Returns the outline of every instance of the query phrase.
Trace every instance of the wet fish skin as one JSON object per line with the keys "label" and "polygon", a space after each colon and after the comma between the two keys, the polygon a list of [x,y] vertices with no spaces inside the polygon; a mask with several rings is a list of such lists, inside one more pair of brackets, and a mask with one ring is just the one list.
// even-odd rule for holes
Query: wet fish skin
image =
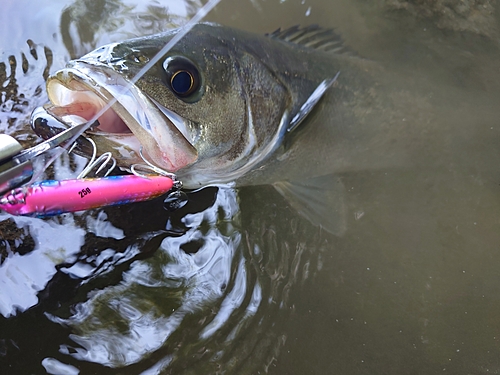
{"label": "wet fish skin", "polygon": [[[271,36],[258,35],[214,24],[199,24],[175,45],[162,60],[136,83],[136,87],[147,97],[183,118],[187,125],[187,136],[197,151],[198,157],[194,163],[182,167],[176,172],[187,188],[234,181],[240,185],[271,183],[286,180],[297,180],[339,172],[405,163],[409,142],[395,142],[401,131],[394,131],[396,125],[388,113],[396,106],[403,107],[407,102],[395,103],[389,87],[380,86],[378,81],[388,74],[375,63],[348,54],[327,52]],[[134,39],[103,47],[69,64],[74,69],[83,64],[107,74],[111,71],[129,80],[176,34],[175,30],[166,33]],[[200,88],[188,97],[178,97],[169,85],[164,67],[166,60],[180,57],[192,62],[200,75]],[[336,86],[330,89],[314,110],[292,134],[286,134],[286,126],[319,83],[341,71]],[[136,134],[147,151],[148,146],[140,134]],[[106,145],[100,142],[99,147],[106,152]],[[103,136],[93,135],[95,139]]]}
{"label": "wet fish skin", "polygon": [[[193,143],[198,152],[199,158],[195,164],[180,172],[186,181],[199,179],[198,186],[213,182],[226,182],[239,179],[241,169],[248,170],[247,162],[258,154],[269,153],[284,136],[278,135],[280,125],[286,125],[310,94],[325,77],[318,75],[313,79],[309,79],[303,74],[288,78],[292,72],[308,70],[303,65],[281,72],[277,67],[293,60],[290,55],[294,52],[281,43],[264,36],[259,36],[220,26],[208,25],[199,25],[170,51],[169,56],[183,56],[195,63],[201,75],[202,85],[198,94],[199,100],[194,102],[179,100],[165,83],[162,66],[152,70],[137,82],[137,86],[160,104],[188,120]],[[133,41],[126,46],[149,58],[168,41],[169,36],[158,36],[150,38]],[[273,51],[278,58],[266,62],[266,55]],[[126,74],[131,78],[137,71],[129,67]],[[250,148],[249,155],[241,155]]]}

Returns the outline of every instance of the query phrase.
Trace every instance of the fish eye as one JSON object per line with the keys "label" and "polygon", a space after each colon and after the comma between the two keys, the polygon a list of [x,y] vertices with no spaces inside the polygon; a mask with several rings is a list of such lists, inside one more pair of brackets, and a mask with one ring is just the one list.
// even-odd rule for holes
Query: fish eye
{"label": "fish eye", "polygon": [[166,83],[174,94],[178,97],[186,101],[190,101],[190,97],[197,93],[200,87],[200,79],[198,70],[194,64],[185,57],[177,56],[168,58],[163,64],[163,68],[166,74]]}
{"label": "fish eye", "polygon": [[193,74],[189,72],[184,70],[179,70],[172,75],[170,82],[172,89],[176,94],[181,96],[186,95],[190,92],[194,85],[194,79]]}

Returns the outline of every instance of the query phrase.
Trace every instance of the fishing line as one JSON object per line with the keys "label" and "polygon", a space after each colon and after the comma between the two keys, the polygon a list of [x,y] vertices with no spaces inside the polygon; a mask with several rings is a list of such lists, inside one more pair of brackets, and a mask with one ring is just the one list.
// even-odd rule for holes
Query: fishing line
{"label": "fishing line", "polygon": [[[202,6],[192,18],[184,25],[180,29],[168,43],[142,68],[138,72],[119,93],[117,96],[120,96],[130,91],[137,81],[149,71],[156,63],[160,61],[165,54],[182,38],[214,8],[221,0],[209,0],[206,4]],[[45,165],[43,169],[37,173],[33,175],[30,184],[37,180],[44,171],[71,145],[101,116],[117,102],[118,100],[115,95],[100,111],[98,111],[76,135],[67,142],[65,146],[58,150],[56,150],[54,154]]]}

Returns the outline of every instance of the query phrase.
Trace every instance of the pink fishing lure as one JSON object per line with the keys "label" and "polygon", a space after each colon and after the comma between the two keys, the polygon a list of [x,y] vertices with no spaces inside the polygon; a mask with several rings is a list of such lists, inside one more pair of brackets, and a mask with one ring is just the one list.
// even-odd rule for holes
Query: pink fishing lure
{"label": "pink fishing lure", "polygon": [[174,183],[171,178],[163,176],[151,176],[143,177],[132,175],[125,175],[91,179],[80,179],[56,181],[52,180],[42,181],[26,187],[15,189],[3,196],[0,200],[0,209],[15,215],[48,216],[60,214],[66,212],[73,212],[106,206],[149,200],[164,194],[173,188]]}

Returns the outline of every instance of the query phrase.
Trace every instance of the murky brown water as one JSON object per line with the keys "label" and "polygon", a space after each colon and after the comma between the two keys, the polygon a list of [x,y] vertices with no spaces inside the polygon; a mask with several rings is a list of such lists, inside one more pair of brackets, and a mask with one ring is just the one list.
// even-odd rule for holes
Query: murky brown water
{"label": "murky brown water", "polygon": [[[441,2],[318,0],[224,0],[206,19],[260,33],[297,24],[316,24],[337,29],[351,48],[395,75],[388,85],[408,88],[411,118],[400,118],[422,128],[417,153],[401,166],[344,172],[339,176],[346,188],[347,232],[341,237],[333,236],[302,218],[272,187],[249,187],[238,190],[210,188],[191,195],[189,205],[172,215],[162,209],[162,200],[41,220],[0,215],[0,374],[182,374],[217,373],[328,374],[500,374],[500,137],[499,5],[495,1]],[[35,141],[26,123],[32,109],[46,102],[44,78],[68,61],[102,44],[182,24],[199,5],[197,1],[136,2],[102,1],[3,2],[0,22],[0,129],[30,144]],[[67,156],[55,166],[57,179],[73,175]],[[80,167],[85,161],[72,156]]]}

